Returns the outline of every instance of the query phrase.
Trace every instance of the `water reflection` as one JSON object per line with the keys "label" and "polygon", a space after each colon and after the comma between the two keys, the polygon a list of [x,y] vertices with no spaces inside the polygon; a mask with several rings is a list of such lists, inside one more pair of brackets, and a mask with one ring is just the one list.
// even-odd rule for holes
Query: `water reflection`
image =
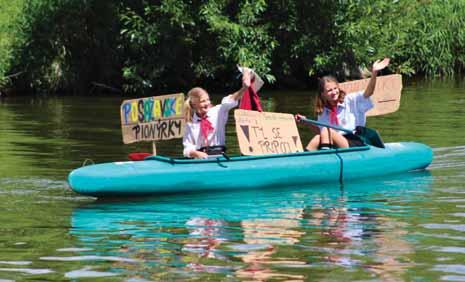
{"label": "water reflection", "polygon": [[[7,97],[0,101],[0,117],[3,122],[0,128],[0,219],[2,223],[0,263],[0,280],[10,281],[29,280],[45,281],[82,278],[131,281],[222,280],[320,280],[343,281],[350,280],[465,281],[465,219],[464,215],[465,151],[465,124],[461,115],[465,98],[462,79],[459,85],[438,81],[417,83],[405,81],[400,110],[395,113],[368,119],[368,126],[378,129],[386,142],[417,141],[434,147],[435,160],[429,168],[434,178],[415,174],[411,180],[401,177],[347,185],[342,192],[336,187],[310,187],[229,193],[173,195],[144,200],[128,200],[123,202],[82,204],[94,200],[71,193],[66,184],[66,177],[70,170],[80,166],[87,159],[99,162],[124,160],[129,152],[151,150],[151,143],[122,144],[119,116],[120,97]],[[264,108],[269,111],[312,114],[312,97],[310,92],[276,91],[262,94]],[[164,155],[179,155],[183,148],[179,139],[157,143],[157,150]],[[232,116],[227,128],[227,144],[231,154],[239,153]],[[300,127],[301,140],[309,140],[312,136],[309,130]],[[214,96],[216,104],[222,96]]]}
{"label": "water reflection", "polygon": [[[290,188],[209,193],[197,193],[178,195],[167,195],[149,199],[136,199],[112,202],[96,202],[75,209],[72,214],[70,234],[78,240],[75,246],[67,246],[76,250],[70,258],[95,256],[118,258],[99,271],[110,272],[123,268],[130,275],[135,272],[139,278],[153,279],[160,271],[173,278],[191,275],[214,277],[210,275],[231,276],[249,281],[286,280],[304,281],[311,277],[328,277],[327,268],[345,268],[388,280],[398,280],[411,266],[408,258],[413,248],[406,239],[408,224],[405,220],[403,211],[416,209],[413,199],[420,199],[422,195],[429,192],[432,178],[427,170],[364,182],[352,183],[342,188],[333,186]],[[309,271],[294,271],[305,267]]]}
{"label": "water reflection", "polygon": [[238,255],[244,263],[244,267],[238,269],[235,274],[240,278],[249,280],[264,281],[272,279],[278,279],[298,281],[303,281],[304,275],[296,275],[275,271],[271,266],[283,266],[288,268],[294,266],[306,265],[305,261],[292,257],[284,256],[279,254],[279,248],[282,246],[290,246],[299,243],[300,238],[303,234],[301,223],[303,216],[303,202],[299,200],[299,196],[294,195],[295,203],[293,206],[270,209],[269,213],[273,214],[272,218],[265,218],[245,219],[241,221],[241,227],[243,234],[244,247],[242,247],[242,253]]}
{"label": "water reflection", "polygon": [[409,262],[408,256],[413,252],[413,247],[404,237],[409,234],[406,230],[407,223],[398,220],[395,216],[389,214],[395,212],[396,206],[386,205],[385,199],[376,197],[372,199],[372,203],[367,205],[362,203],[359,199],[355,201],[350,197],[350,192],[338,198],[335,206],[330,206],[320,203],[313,207],[308,219],[309,226],[315,226],[319,233],[318,248],[324,261],[322,263],[329,266],[335,266],[350,269],[363,269],[384,281],[401,281],[404,273],[414,265]]}

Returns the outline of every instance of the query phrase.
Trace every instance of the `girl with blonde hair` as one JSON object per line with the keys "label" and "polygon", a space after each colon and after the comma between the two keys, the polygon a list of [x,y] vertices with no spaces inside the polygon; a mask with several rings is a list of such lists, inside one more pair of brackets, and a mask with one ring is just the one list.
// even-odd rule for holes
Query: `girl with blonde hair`
{"label": "girl with blonde hair", "polygon": [[183,153],[185,157],[202,159],[207,158],[209,154],[222,154],[225,150],[225,129],[228,118],[229,110],[237,106],[240,99],[251,83],[251,74],[250,70],[245,70],[242,76],[242,87],[237,91],[223,98],[221,104],[214,106],[211,103],[209,95],[205,89],[198,87],[192,88],[187,95],[188,97],[184,105],[184,110],[186,122],[186,126],[183,141],[184,148]]}

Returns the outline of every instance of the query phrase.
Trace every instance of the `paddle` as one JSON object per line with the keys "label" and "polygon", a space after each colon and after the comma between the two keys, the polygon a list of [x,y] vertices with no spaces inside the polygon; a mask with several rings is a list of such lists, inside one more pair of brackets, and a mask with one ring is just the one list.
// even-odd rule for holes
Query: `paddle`
{"label": "paddle", "polygon": [[338,130],[338,131],[342,131],[346,133],[352,134],[354,133],[350,130],[340,127],[336,125],[326,124],[328,123],[321,122],[306,118],[299,118],[299,120],[297,121],[301,122],[314,125],[326,127]]}
{"label": "paddle", "polygon": [[[359,137],[366,144],[381,148],[385,148],[384,143],[381,138],[378,132],[374,129],[369,128],[361,126],[357,126],[355,131],[355,135]],[[326,127],[341,131],[350,134],[354,134],[352,131],[338,126],[325,123],[305,118],[300,118],[299,121],[303,123]]]}

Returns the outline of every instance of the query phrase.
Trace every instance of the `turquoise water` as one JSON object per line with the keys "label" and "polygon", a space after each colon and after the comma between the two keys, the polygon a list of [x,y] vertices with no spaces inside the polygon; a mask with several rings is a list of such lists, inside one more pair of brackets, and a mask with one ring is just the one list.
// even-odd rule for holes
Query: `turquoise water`
{"label": "turquoise water", "polygon": [[[394,114],[369,118],[368,125],[379,130],[385,141],[417,141],[433,146],[435,158],[428,170],[337,185],[280,188],[228,192],[186,193],[144,198],[104,201],[77,195],[69,190],[66,181],[68,171],[84,163],[124,160],[129,152],[150,150],[151,144],[122,145],[118,110],[122,99],[117,97],[11,98],[0,100],[0,210],[1,224],[0,241],[0,281],[60,281],[64,280],[107,281],[213,280],[230,281],[404,281],[465,281],[465,134],[462,120],[465,101],[462,82],[408,82],[405,86],[400,110]],[[310,114],[311,97],[308,93],[277,92],[263,94],[264,106],[271,111]],[[159,154],[179,156],[181,149],[180,140],[157,143]],[[234,128],[231,123],[228,128],[228,145],[232,152],[239,152],[234,137]],[[301,136],[304,143],[312,136],[301,127]]]}

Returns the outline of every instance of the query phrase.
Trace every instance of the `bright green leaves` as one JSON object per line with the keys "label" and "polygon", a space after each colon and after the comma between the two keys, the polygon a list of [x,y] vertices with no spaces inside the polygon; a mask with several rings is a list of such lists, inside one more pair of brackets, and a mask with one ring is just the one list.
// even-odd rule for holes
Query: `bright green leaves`
{"label": "bright green leaves", "polygon": [[267,79],[273,82],[274,78],[271,73],[272,54],[278,42],[272,36],[271,23],[259,23],[263,16],[262,14],[267,8],[265,1],[219,1],[211,0],[201,7],[201,14],[208,25],[208,29],[214,38],[218,43],[217,49],[226,63],[230,68],[236,64],[253,68]]}
{"label": "bright green leaves", "polygon": [[[357,76],[375,60],[387,56],[391,57],[390,71],[405,74],[450,75],[465,70],[465,1],[371,0],[306,1],[300,0],[125,0],[121,1],[103,0],[76,1],[72,0],[0,0],[0,79],[0,89],[8,83],[18,89],[86,93],[107,86],[104,90],[119,89],[127,93],[150,94],[157,92],[185,91],[196,84],[217,89],[236,88],[239,82],[235,80],[236,64],[253,68],[270,83],[276,80],[277,87],[308,87],[309,77],[330,73],[343,77]],[[5,75],[21,73],[6,80]]]}

